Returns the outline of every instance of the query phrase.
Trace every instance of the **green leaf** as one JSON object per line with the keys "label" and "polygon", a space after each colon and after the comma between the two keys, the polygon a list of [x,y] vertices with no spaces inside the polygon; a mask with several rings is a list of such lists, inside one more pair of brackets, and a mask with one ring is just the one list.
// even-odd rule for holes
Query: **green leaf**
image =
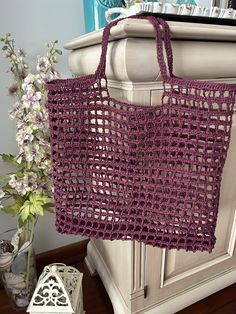
{"label": "green leaf", "polygon": [[20,170],[15,173],[15,174],[17,177],[18,178],[23,178],[25,174],[27,171],[24,169],[20,169]]}
{"label": "green leaf", "polygon": [[14,204],[7,206],[4,207],[0,210],[12,216],[15,216],[19,214],[21,206],[20,208],[19,204],[15,203]]}
{"label": "green leaf", "polygon": [[3,188],[0,189],[5,190],[13,190],[13,188],[8,184],[7,184],[1,187]]}
{"label": "green leaf", "polygon": [[26,221],[30,214],[31,202],[27,200],[21,208],[20,215],[20,220],[24,223]]}
{"label": "green leaf", "polygon": [[31,207],[30,212],[35,215],[39,215],[43,216],[44,214],[44,209],[42,205],[38,204],[34,205],[36,206]]}
{"label": "green leaf", "polygon": [[33,215],[29,214],[29,217],[28,215],[27,220],[23,221],[20,215],[18,219],[18,224],[20,228],[23,227],[24,227],[24,225],[28,222],[33,223],[35,219],[34,219]]}
{"label": "green leaf", "polygon": [[37,193],[32,193],[29,198],[34,204],[38,204],[42,205],[47,204],[52,202],[52,199],[49,197],[45,195]]}
{"label": "green leaf", "polygon": [[2,160],[10,163],[16,166],[17,166],[21,165],[16,161],[15,156],[14,156],[10,154],[3,154],[5,153],[1,154],[0,155],[2,158]]}
{"label": "green leaf", "polygon": [[10,175],[13,173],[10,173],[2,177],[0,177],[0,182],[4,182],[9,180],[10,179]]}
{"label": "green leaf", "polygon": [[25,201],[23,196],[16,194],[14,194],[13,197],[16,203],[21,207],[22,207]]}
{"label": "green leaf", "polygon": [[[51,198],[48,197],[48,196],[36,193],[32,193],[29,195],[29,199],[24,202],[20,209],[20,219],[22,223],[23,223],[31,217],[28,216],[32,215],[34,216],[38,215],[43,216],[44,214],[44,207],[45,205],[50,203],[51,205]],[[22,197],[20,196],[16,196],[15,195],[16,199],[19,203],[23,201]]]}
{"label": "green leaf", "polygon": [[53,213],[54,211],[54,204],[52,203],[48,203],[44,205],[43,204],[44,211],[49,211],[47,212]]}
{"label": "green leaf", "polygon": [[62,55],[62,51],[58,49],[56,49],[55,52],[60,55]]}

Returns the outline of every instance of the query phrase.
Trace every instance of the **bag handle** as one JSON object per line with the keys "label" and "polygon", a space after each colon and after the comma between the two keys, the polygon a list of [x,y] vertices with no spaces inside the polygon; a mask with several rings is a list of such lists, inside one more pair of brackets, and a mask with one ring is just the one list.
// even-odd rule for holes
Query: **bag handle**
{"label": "bag handle", "polygon": [[[163,80],[169,76],[173,76],[173,56],[170,39],[170,31],[167,22],[160,18],[156,18],[153,16],[132,16],[128,18],[143,19],[148,19],[153,26],[155,31],[155,35],[157,54],[157,60],[159,64],[161,73]],[[102,42],[102,50],[99,64],[95,73],[96,77],[104,77],[105,75],[106,59],[108,43],[109,42],[110,30],[113,26],[117,25],[118,22],[125,19],[125,18],[115,20],[110,23],[104,28]],[[163,49],[162,33],[163,33],[164,45],[166,55],[167,59],[168,71],[167,73],[167,69],[164,56]]]}

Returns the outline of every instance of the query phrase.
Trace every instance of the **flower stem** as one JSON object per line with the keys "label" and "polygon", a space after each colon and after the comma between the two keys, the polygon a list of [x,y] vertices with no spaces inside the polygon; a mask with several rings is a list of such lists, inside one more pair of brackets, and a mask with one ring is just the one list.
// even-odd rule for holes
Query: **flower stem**
{"label": "flower stem", "polygon": [[32,226],[30,233],[29,242],[29,247],[27,260],[27,264],[26,281],[26,287],[27,291],[29,287],[30,274],[30,270],[31,258],[33,258],[33,249],[32,247],[33,243],[34,231],[37,220],[37,217],[33,217],[33,221]]}

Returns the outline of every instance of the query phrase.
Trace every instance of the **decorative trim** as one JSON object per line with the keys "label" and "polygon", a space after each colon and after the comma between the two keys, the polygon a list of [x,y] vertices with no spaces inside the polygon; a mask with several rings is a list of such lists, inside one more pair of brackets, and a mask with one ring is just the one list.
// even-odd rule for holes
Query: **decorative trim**
{"label": "decorative trim", "polygon": [[85,258],[85,262],[88,269],[90,273],[90,274],[92,277],[97,275],[98,274],[94,264],[89,255],[88,254]]}
{"label": "decorative trim", "polygon": [[[158,90],[163,91],[163,83],[164,82],[160,81],[160,76],[158,75],[156,79],[156,81],[146,82],[139,82],[123,81],[119,81],[111,79],[108,80],[108,84],[109,88],[114,88],[127,91],[145,91],[150,90],[150,91],[154,90]],[[212,82],[226,83],[234,83],[236,82],[235,78],[222,78],[218,79],[207,79],[207,81]],[[199,81],[203,81],[206,79],[199,79]]]}
{"label": "decorative trim", "polygon": [[93,240],[90,240],[87,247],[87,257],[89,261],[92,261],[92,263],[95,267],[102,281],[111,301],[113,306],[114,312],[114,314],[129,314],[131,313],[120,293],[119,289],[116,286],[111,275],[109,270],[104,261],[103,258],[97,249],[93,242]]}
{"label": "decorative trim", "polygon": [[109,88],[114,88],[129,91],[133,91],[133,90],[137,91],[158,90],[163,91],[163,82],[158,80],[159,77],[157,77],[157,81],[151,82],[140,82],[122,81],[118,81],[110,79],[108,80],[108,84]]}
{"label": "decorative trim", "polygon": [[166,259],[166,249],[164,249],[162,250],[161,263],[161,272],[160,285],[160,289],[161,287],[162,289],[165,284],[165,275]]}
{"label": "decorative trim", "polygon": [[131,299],[133,299],[144,295],[145,278],[145,274],[146,254],[146,245],[135,241],[132,244],[132,263],[131,272],[132,282],[132,286],[131,288],[132,292]]}
{"label": "decorative trim", "polygon": [[221,256],[203,264],[192,269],[186,271],[171,278],[163,281],[163,286],[166,286],[172,284],[177,281],[182,280],[187,277],[195,274],[199,272],[215,265],[219,263],[223,262],[232,257],[230,254],[225,254]]}
{"label": "decorative trim", "polygon": [[235,209],[233,220],[231,231],[231,233],[229,241],[228,249],[228,253],[231,257],[233,256],[236,240],[236,211]]}
{"label": "decorative trim", "polygon": [[226,272],[223,276],[221,273],[217,278],[213,279],[212,278],[206,282],[188,290],[184,291],[180,294],[171,298],[167,299],[160,303],[144,309],[141,311],[137,311],[133,314],[139,314],[143,313],[148,314],[154,314],[159,313],[172,314],[185,308],[200,300],[205,298],[214,293],[231,285],[235,283],[236,279],[236,270]]}
{"label": "decorative trim", "polygon": [[166,280],[165,278],[166,256],[166,251],[164,250],[162,254],[161,276],[161,280],[160,287],[163,288],[163,287],[174,283],[187,277],[213,266],[223,262],[233,257],[236,239],[236,210],[234,214],[233,220],[230,237],[228,245],[227,253],[224,254],[210,261],[195,267],[191,269],[179,274],[174,276],[171,278]]}

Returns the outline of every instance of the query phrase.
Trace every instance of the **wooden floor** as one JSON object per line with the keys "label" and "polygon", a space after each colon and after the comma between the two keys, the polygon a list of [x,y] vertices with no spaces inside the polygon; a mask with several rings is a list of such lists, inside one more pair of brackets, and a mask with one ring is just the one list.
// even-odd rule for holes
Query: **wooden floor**
{"label": "wooden floor", "polygon": [[[42,258],[37,259],[39,265],[38,268],[40,273],[46,261],[49,264],[48,258],[50,258],[50,262],[61,261],[59,262],[64,262],[75,267],[84,274],[83,279],[83,285],[84,307],[86,314],[113,314],[112,305],[100,279],[99,276],[91,277],[86,266],[84,261],[86,241],[83,248],[75,248],[74,244],[69,251],[63,250],[63,255],[59,249],[53,251],[53,259],[51,254],[48,254],[45,259],[45,253]],[[233,285],[210,296],[198,302],[183,310],[178,312],[178,314],[236,314],[236,284]],[[4,290],[0,290],[0,314],[5,314],[24,313],[26,312],[17,312],[12,309],[11,308]],[[70,256],[71,252],[79,252],[75,259],[75,254]],[[66,256],[65,260],[62,256]],[[156,314],[162,314],[161,312]]]}

